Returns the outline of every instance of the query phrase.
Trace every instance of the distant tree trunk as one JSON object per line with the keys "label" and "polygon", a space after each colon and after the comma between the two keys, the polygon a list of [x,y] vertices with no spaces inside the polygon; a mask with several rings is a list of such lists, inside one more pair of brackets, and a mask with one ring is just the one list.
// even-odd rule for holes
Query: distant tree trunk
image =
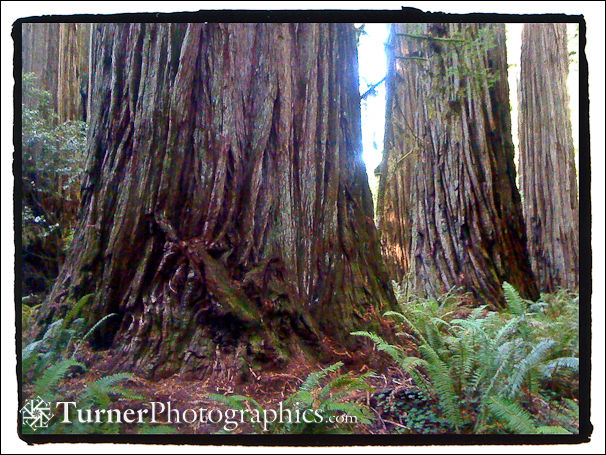
{"label": "distant tree trunk", "polygon": [[393,277],[400,280],[409,271],[414,289],[429,295],[436,295],[456,286],[471,291],[480,299],[496,305],[502,304],[501,283],[507,280],[527,298],[539,297],[529,262],[519,193],[516,188],[510,122],[504,24],[395,24],[392,29],[387,88],[388,107],[385,148],[378,200],[379,223],[384,251]]}
{"label": "distant tree trunk", "polygon": [[69,120],[86,120],[86,98],[88,82],[88,57],[89,35],[88,30],[91,24],[61,23],[59,31],[58,85],[57,92],[57,111],[60,123]]}
{"label": "distant tree trunk", "polygon": [[519,96],[520,178],[531,263],[542,291],[550,292],[559,287],[578,289],[578,267],[579,263],[578,236],[579,215],[576,174],[567,82],[569,61],[567,47],[566,24],[525,24],[523,28]]}
{"label": "distant tree trunk", "polygon": [[83,215],[73,245],[46,307],[47,322],[84,294],[95,293],[87,315],[91,322],[112,312],[118,314],[96,344],[112,342],[118,365],[152,376],[166,376],[177,372],[202,377],[214,372],[229,376],[255,362],[279,362],[351,339],[349,330],[373,326],[377,313],[393,306],[394,300],[380,256],[379,241],[372,218],[372,200],[362,158],[356,41],[352,24],[100,24],[94,26],[89,162],[83,188]]}
{"label": "distant tree trunk", "polygon": [[[36,85],[41,89],[50,92],[52,111],[58,116],[54,121],[64,122],[68,120],[86,120],[86,102],[88,78],[88,52],[90,24],[62,23],[24,23],[22,27],[22,73],[34,73],[37,77],[38,81]],[[23,101],[28,107],[33,107],[34,100],[25,93]]]}
{"label": "distant tree trunk", "polygon": [[[56,113],[57,101],[58,75],[59,39],[59,24],[49,23],[24,23],[22,26],[22,69],[23,73],[34,73],[38,79],[38,85],[40,89],[48,91],[51,95],[51,100],[53,109]],[[23,100],[26,105],[32,107],[35,101],[26,95]]]}

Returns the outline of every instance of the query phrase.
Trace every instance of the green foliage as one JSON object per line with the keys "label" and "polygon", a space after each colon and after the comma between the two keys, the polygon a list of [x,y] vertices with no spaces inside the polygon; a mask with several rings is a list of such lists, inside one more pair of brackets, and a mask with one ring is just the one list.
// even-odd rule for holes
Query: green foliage
{"label": "green foliage", "polygon": [[[335,374],[342,365],[340,361],[328,367],[310,374],[295,393],[286,398],[282,403],[283,415],[291,415],[291,419],[287,418],[264,422],[254,418],[250,418],[246,421],[251,424],[255,432],[276,434],[289,433],[321,433],[346,432],[352,429],[354,423],[350,421],[341,423],[329,422],[340,416],[347,415],[354,418],[357,424],[370,424],[372,416],[369,409],[361,404],[347,400],[347,396],[353,392],[360,390],[370,390],[366,382],[371,373],[356,377],[349,373],[328,379],[330,375]],[[257,401],[250,397],[239,395],[229,395],[209,394],[207,398],[223,404],[232,409],[247,411],[249,416],[259,415],[263,416],[265,410]],[[302,418],[298,419],[294,416],[302,416],[306,411],[308,416],[316,416],[309,419],[316,421],[309,423],[305,422]],[[315,417],[322,416],[323,421]]]}
{"label": "green foliage", "polygon": [[74,318],[80,314],[86,303],[90,302],[93,294],[89,294],[80,299],[70,310],[65,318],[56,320],[48,326],[42,338],[27,344],[22,350],[22,371],[24,379],[29,380],[40,377],[50,366],[68,359],[75,361],[77,354],[86,340],[106,321],[118,314],[112,313],[102,318],[91,327],[87,329],[84,318]]}
{"label": "green foliage", "polygon": [[[128,373],[120,373],[109,375],[87,383],[85,390],[75,397],[60,389],[60,383],[67,378],[87,372],[86,366],[73,358],[82,344],[96,328],[112,315],[103,318],[87,331],[82,318],[73,319],[91,297],[87,295],[78,302],[81,308],[64,319],[60,319],[50,324],[41,339],[27,344],[22,351],[22,368],[25,385],[26,398],[39,396],[49,402],[68,401],[76,401],[80,408],[95,408],[109,409],[116,399],[141,400],[145,398],[119,385],[132,376]],[[62,423],[56,416],[47,428],[37,429],[35,433],[117,433],[121,431],[121,424],[117,423],[85,424],[72,417],[72,423]],[[22,431],[27,432],[33,431],[25,424]],[[158,428],[153,431],[163,430]]]}
{"label": "green foliage", "polygon": [[525,314],[527,310],[527,305],[525,301],[521,297],[517,291],[513,286],[506,282],[504,282],[503,285],[504,296],[507,303],[509,313],[515,315],[520,316]]}
{"label": "green foliage", "polygon": [[497,417],[499,421],[503,423],[508,430],[517,434],[568,434],[571,433],[562,427],[547,425],[537,425],[536,420],[527,410],[523,408],[516,402],[501,398],[491,397],[487,400],[487,405],[493,415]]}
{"label": "green foliage", "polygon": [[40,303],[29,305],[26,302],[30,296],[27,296],[22,299],[22,331],[24,332],[28,330],[33,324],[35,320],[36,315],[41,305]]}
{"label": "green foliage", "polygon": [[94,296],[95,295],[91,293],[84,296],[76,303],[69,309],[64,318],[63,323],[63,328],[67,328],[70,324],[75,318],[80,316],[84,308],[89,305]]}
{"label": "green foliage", "polygon": [[42,376],[35,381],[33,385],[33,396],[42,396],[48,401],[54,401],[56,397],[56,388],[60,380],[64,378],[71,367],[78,366],[83,366],[82,364],[70,359],[65,359],[56,364],[51,366],[43,372]]}
{"label": "green foliage", "polygon": [[500,421],[504,423],[509,430],[515,433],[524,434],[529,434],[536,433],[536,428],[533,417],[529,412],[521,407],[518,403],[494,397],[489,397],[486,404],[493,415],[497,417]]}
{"label": "green foliage", "polygon": [[22,350],[22,371],[24,380],[29,381],[42,376],[49,366],[56,364],[66,359],[65,354],[72,347],[84,328],[84,319],[75,319],[68,327],[64,327],[63,323],[63,319],[59,319],[48,326],[43,336],[40,340],[34,341],[26,345]]}
{"label": "green foliage", "polygon": [[178,433],[178,430],[168,425],[155,425],[145,424],[139,429],[138,434],[173,434]]}
{"label": "green foliage", "polygon": [[445,121],[445,118],[438,118],[439,113],[449,112],[443,109],[445,102],[449,101],[455,111],[460,102],[466,98],[485,98],[487,90],[492,89],[501,77],[501,68],[495,68],[491,61],[490,52],[497,47],[497,39],[495,27],[488,25],[477,27],[474,23],[460,27],[453,25],[442,27],[441,33],[437,32],[433,24],[408,25],[408,33],[401,33],[408,49],[414,51],[416,56],[407,55],[402,57],[412,64],[418,65],[417,72],[422,75],[426,75],[431,82],[431,91],[433,96],[429,96],[426,101],[426,112],[430,120]]}
{"label": "green foliage", "polygon": [[[39,390],[37,394],[49,401],[75,401],[80,409],[110,409],[113,402],[121,398],[132,400],[141,400],[145,398],[125,388],[116,386],[132,376],[127,373],[119,373],[102,377],[95,381],[90,382],[86,385],[86,389],[73,399],[67,400],[65,396],[55,395],[49,398],[49,394],[44,387]],[[104,422],[92,424],[80,421],[76,417],[74,408],[69,408],[70,423],[65,423],[56,415],[47,428],[38,429],[35,433],[74,434],[85,434],[89,433],[100,434],[115,434],[121,432],[122,424],[118,422]],[[41,379],[45,386],[49,385],[51,380],[56,384],[62,378],[69,367],[75,365],[82,365],[72,360],[65,360],[60,363],[62,372],[56,372],[57,368],[53,367],[49,369]],[[24,425],[23,430],[28,432],[32,431]]]}
{"label": "green foliage", "polygon": [[[556,381],[561,388],[568,388],[571,395],[575,394],[574,374],[578,369],[578,320],[575,316],[579,301],[569,293],[562,292],[554,296],[543,296],[541,302],[524,301],[513,287],[504,282],[503,289],[508,306],[501,312],[489,311],[484,307],[466,310],[451,292],[440,299],[413,300],[401,305],[401,312],[387,312],[387,316],[402,324],[401,337],[417,342],[419,355],[408,356],[400,346],[390,344],[373,333],[357,332],[352,334],[372,339],[378,350],[388,353],[404,371],[409,374],[418,388],[436,402],[439,417],[447,421],[455,432],[562,432],[575,431],[570,422],[565,425],[550,425],[560,420],[562,397],[549,392]],[[534,401],[548,399],[546,412],[535,408]],[[407,420],[409,428],[419,430],[413,420]]]}
{"label": "green foliage", "polygon": [[412,388],[407,388],[402,390],[390,390],[376,394],[375,396],[377,408],[385,418],[389,417],[400,422],[407,428],[403,429],[399,427],[395,430],[401,433],[443,433],[451,430],[452,426],[447,420],[440,416],[438,412],[435,408],[435,403],[428,394]]}
{"label": "green foliage", "polygon": [[80,200],[80,181],[85,159],[87,124],[83,122],[73,121],[57,124],[57,119],[53,109],[50,93],[39,89],[34,74],[28,73],[23,76],[23,93],[28,102],[22,105],[22,215],[23,227],[22,232],[24,267],[24,285],[26,293],[45,293],[56,275],[72,236]]}
{"label": "green foliage", "polygon": [[131,373],[118,373],[116,374],[108,375],[88,384],[85,392],[80,396],[80,400],[88,406],[94,405],[105,409],[109,409],[113,400],[112,396],[125,398],[131,400],[141,400],[145,398],[127,389],[120,387],[116,387],[117,384],[131,378]]}

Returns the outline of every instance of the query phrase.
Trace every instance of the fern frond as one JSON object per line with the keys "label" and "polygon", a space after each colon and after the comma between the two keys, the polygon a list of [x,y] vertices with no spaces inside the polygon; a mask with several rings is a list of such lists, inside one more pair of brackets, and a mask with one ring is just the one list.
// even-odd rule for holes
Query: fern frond
{"label": "fern frond", "polygon": [[443,412],[451,421],[454,424],[457,431],[463,423],[463,419],[459,407],[459,398],[455,391],[455,384],[453,378],[450,376],[448,368],[435,351],[429,345],[422,345],[419,349],[426,358],[428,372],[431,379],[432,385],[437,393],[439,402]]}
{"label": "fern frond", "polygon": [[57,334],[61,328],[63,321],[63,319],[59,319],[48,326],[42,338],[42,342],[47,341],[52,339],[56,337]]}
{"label": "fern frond", "polygon": [[124,398],[128,400],[143,400],[146,398],[142,395],[138,394],[132,390],[127,388],[121,387],[117,387],[112,389],[113,393],[114,394],[119,397]]}
{"label": "fern frond", "polygon": [[516,367],[509,379],[507,389],[507,393],[509,397],[514,397],[522,385],[524,379],[531,370],[544,360],[553,346],[556,344],[554,340],[541,340],[532,350]]}
{"label": "fern frond", "polygon": [[563,368],[569,369],[576,372],[579,370],[579,361],[578,357],[561,357],[550,361],[545,364],[544,371],[544,375],[548,376],[558,369]]}
{"label": "fern frond", "polygon": [[55,388],[58,383],[66,374],[69,369],[74,366],[84,366],[80,363],[70,359],[64,360],[52,366],[45,371],[42,377],[41,377],[33,384],[34,395],[39,395],[42,397],[46,397],[47,401],[50,397],[48,395],[53,393]]}
{"label": "fern frond", "polygon": [[442,325],[446,328],[450,327],[450,323],[443,319],[444,318],[439,317],[435,316],[437,317],[432,317],[429,319],[436,327],[440,327],[438,326]]}
{"label": "fern frond", "polygon": [[384,317],[392,317],[398,319],[407,324],[408,327],[412,330],[414,334],[418,336],[422,343],[428,343],[422,331],[407,317],[403,314],[398,312],[392,311],[388,311],[384,313]]}
{"label": "fern frond", "polygon": [[319,387],[320,381],[330,374],[336,371],[343,366],[343,362],[339,362],[336,363],[319,371],[311,373],[306,379],[301,386],[299,390],[304,391],[310,392],[314,390]]}
{"label": "fern frond", "polygon": [[[22,350],[22,364],[24,365],[29,361],[34,357],[34,354],[36,354],[38,350],[38,348],[42,342],[42,340],[38,340],[33,342],[29,344],[24,348]],[[23,370],[27,372],[27,368],[24,366]]]}
{"label": "fern frond", "polygon": [[537,432],[537,429],[529,412],[524,409],[518,404],[508,400],[492,397],[487,400],[487,406],[490,412],[510,430],[515,433],[528,434],[533,434]]}
{"label": "fern frond", "polygon": [[372,387],[366,383],[365,378],[368,377],[368,373],[362,377],[352,377],[352,373],[348,373],[334,379],[321,389],[318,395],[318,399],[328,398],[332,394],[332,400],[336,399],[336,397],[344,395],[355,390],[372,390]]}
{"label": "fern frond", "polygon": [[133,376],[129,373],[118,373],[106,376],[105,376],[93,382],[93,384],[101,389],[106,390],[110,390],[112,386],[120,382],[131,378]]}
{"label": "fern frond", "polygon": [[516,328],[522,319],[522,317],[514,317],[506,323],[502,327],[497,333],[494,340],[495,344],[499,345],[506,337],[508,335],[512,333]]}
{"label": "fern frond", "polygon": [[86,295],[79,299],[79,301],[72,306],[66,314],[62,326],[64,329],[67,328],[74,318],[80,315],[84,307],[89,303],[91,299],[95,295],[92,293]]}
{"label": "fern frond", "polygon": [[483,368],[478,369],[478,373],[481,373],[475,379],[475,388],[479,388],[480,381],[492,373],[492,376],[488,384],[483,393],[483,398],[490,397],[496,384],[502,383],[505,377],[509,374],[512,362],[512,357],[519,345],[519,340],[511,342],[508,342],[499,347],[495,355],[491,353],[491,359],[494,359],[493,364],[489,366],[488,362],[482,363]]}
{"label": "fern frond", "polygon": [[251,403],[258,411],[262,413],[263,409],[261,405],[253,398],[241,395],[233,394],[235,395],[228,395],[212,394],[212,393],[205,396],[206,398],[226,405],[231,408],[238,410],[245,410],[246,408],[245,403]]}
{"label": "fern frond", "polygon": [[540,300],[539,302],[535,302],[530,304],[528,308],[528,311],[532,313],[539,313],[544,312],[548,305],[546,302],[541,302]]}
{"label": "fern frond", "polygon": [[125,392],[124,389],[113,387],[117,384],[131,377],[131,373],[118,373],[111,375],[105,376],[88,384],[83,399],[88,402],[106,408],[110,406],[112,400],[109,395],[115,395],[120,396]]}
{"label": "fern frond", "polygon": [[365,331],[359,331],[355,332],[352,332],[351,335],[358,336],[363,336],[369,338],[375,345],[378,350],[385,352],[389,355],[395,360],[399,363],[404,357],[404,351],[401,347],[390,344],[383,339],[379,336],[373,333]]}
{"label": "fern frond", "polygon": [[505,281],[502,285],[503,290],[505,299],[507,303],[508,310],[511,314],[519,316],[525,314],[527,310],[527,306],[526,302],[522,299],[518,292],[512,285]]}
{"label": "fern frond", "polygon": [[300,408],[303,407],[309,407],[313,406],[315,399],[314,395],[310,391],[304,390],[299,390],[291,395],[284,401],[284,405],[288,407],[293,407],[295,406]]}

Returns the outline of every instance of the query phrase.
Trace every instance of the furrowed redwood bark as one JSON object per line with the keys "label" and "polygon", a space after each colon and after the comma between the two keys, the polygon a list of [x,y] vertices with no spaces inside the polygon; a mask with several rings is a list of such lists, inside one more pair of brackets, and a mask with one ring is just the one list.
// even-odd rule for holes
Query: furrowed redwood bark
{"label": "furrowed redwood bark", "polygon": [[551,292],[560,287],[578,290],[578,266],[579,262],[578,235],[579,210],[578,205],[577,181],[567,85],[568,69],[568,58],[566,24],[525,24],[522,33],[521,69],[519,93],[520,107],[519,120],[521,192],[524,198],[524,210],[531,263],[542,291]]}
{"label": "furrowed redwood bark", "polygon": [[280,362],[303,350],[315,356],[327,339],[350,342],[349,330],[368,326],[378,313],[395,303],[380,256],[379,242],[372,218],[372,200],[361,156],[361,142],[356,43],[352,24],[101,24],[93,26],[92,79],[89,162],[83,188],[83,215],[69,256],[47,304],[46,322],[66,310],[77,297],[94,292],[94,300],[87,312],[91,322],[105,315],[116,313],[106,331],[122,366],[154,377],[180,373],[206,377],[221,362],[219,373],[229,375],[242,366],[257,362]]}
{"label": "furrowed redwood bark", "polygon": [[392,28],[387,86],[387,119],[385,149],[379,188],[378,213],[383,249],[393,278],[401,281],[406,274],[416,291],[435,296],[454,287],[473,292],[481,300],[498,305],[502,303],[501,284],[507,280],[527,298],[539,297],[528,258],[520,198],[516,186],[510,123],[504,24],[396,24]]}

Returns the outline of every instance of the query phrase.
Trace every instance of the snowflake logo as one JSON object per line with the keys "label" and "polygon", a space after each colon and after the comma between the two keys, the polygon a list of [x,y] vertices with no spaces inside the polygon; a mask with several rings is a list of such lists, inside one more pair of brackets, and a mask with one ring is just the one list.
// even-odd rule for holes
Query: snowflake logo
{"label": "snowflake logo", "polygon": [[31,429],[35,431],[40,428],[44,428],[48,427],[49,422],[53,416],[51,412],[51,405],[39,396],[29,400],[23,406],[20,411],[24,423],[30,426]]}

